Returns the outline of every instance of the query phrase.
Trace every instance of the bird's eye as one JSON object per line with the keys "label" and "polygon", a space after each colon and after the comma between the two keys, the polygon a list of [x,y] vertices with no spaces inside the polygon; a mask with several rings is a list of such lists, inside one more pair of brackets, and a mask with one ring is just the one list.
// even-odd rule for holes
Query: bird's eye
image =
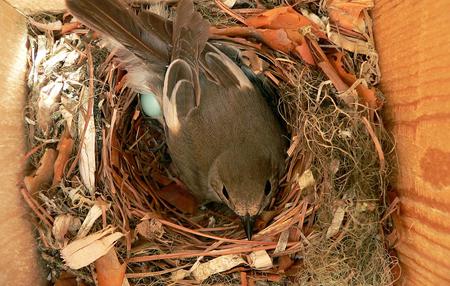
{"label": "bird's eye", "polygon": [[228,200],[229,200],[229,195],[227,190],[225,186],[223,186],[222,192],[224,197]]}
{"label": "bird's eye", "polygon": [[271,185],[270,181],[267,180],[265,186],[264,193],[267,197],[270,193],[271,191]]}

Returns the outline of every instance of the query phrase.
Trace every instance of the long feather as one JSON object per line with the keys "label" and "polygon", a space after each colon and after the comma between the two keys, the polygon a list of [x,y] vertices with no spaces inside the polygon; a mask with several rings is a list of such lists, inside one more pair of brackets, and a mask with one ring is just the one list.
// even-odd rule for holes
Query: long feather
{"label": "long feather", "polygon": [[105,36],[112,38],[149,65],[153,67],[159,67],[163,69],[168,65],[170,58],[170,43],[167,42],[167,31],[158,29],[159,25],[151,25],[145,23],[125,4],[119,0],[66,0],[67,6],[72,14],[89,27],[99,32]]}
{"label": "long feather", "polygon": [[[173,26],[173,39],[172,60],[181,59],[187,62],[192,68],[194,74],[192,84],[194,88],[196,105],[199,105],[201,94],[201,89],[199,81],[199,75],[200,57],[204,49],[209,36],[209,24],[194,8],[192,0],[180,0],[177,7],[175,20]],[[172,90],[168,90],[169,94],[166,95],[170,98]]]}

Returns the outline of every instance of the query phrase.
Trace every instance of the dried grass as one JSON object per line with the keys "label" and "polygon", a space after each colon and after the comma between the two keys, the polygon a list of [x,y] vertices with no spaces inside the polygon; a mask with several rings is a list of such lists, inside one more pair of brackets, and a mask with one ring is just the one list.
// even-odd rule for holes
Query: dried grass
{"label": "dried grass", "polygon": [[[318,199],[313,203],[319,205],[313,225],[313,231],[320,234],[319,239],[310,240],[311,244],[306,247],[303,256],[303,266],[299,271],[296,281],[303,285],[390,285],[392,281],[390,270],[396,262],[386,252],[380,221],[387,204],[386,193],[394,165],[393,158],[393,138],[384,128],[381,120],[377,113],[374,128],[378,138],[382,143],[388,160],[385,171],[380,169],[380,161],[373,142],[363,122],[363,118],[370,118],[370,112],[365,106],[359,106],[357,110],[338,105],[333,89],[328,84],[318,93],[321,78],[312,71],[298,72],[296,88],[288,88],[281,97],[280,108],[293,133],[301,138],[298,149],[300,158],[307,158],[309,165],[319,182],[314,194]],[[346,212],[342,232],[335,238],[327,239],[325,235],[333,219],[334,211],[339,207],[343,207]]]}

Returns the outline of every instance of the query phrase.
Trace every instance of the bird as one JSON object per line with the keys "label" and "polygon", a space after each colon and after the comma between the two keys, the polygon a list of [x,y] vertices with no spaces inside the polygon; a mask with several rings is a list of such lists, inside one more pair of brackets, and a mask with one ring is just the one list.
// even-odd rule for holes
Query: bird
{"label": "bird", "polygon": [[159,119],[163,124],[169,153],[180,178],[196,198],[201,202],[220,202],[225,204],[240,217],[247,237],[251,241],[256,219],[267,206],[275,195],[285,167],[286,139],[284,128],[264,96],[267,92],[260,80],[250,69],[245,69],[233,58],[238,52],[226,43],[214,43],[209,34],[210,24],[196,11],[192,0],[179,0],[173,21],[151,12],[136,13],[125,3],[120,0],[66,0],[66,4],[72,15],[89,28],[98,32],[110,48],[114,50],[121,67],[127,70],[128,86],[143,94],[152,95],[162,111]]}

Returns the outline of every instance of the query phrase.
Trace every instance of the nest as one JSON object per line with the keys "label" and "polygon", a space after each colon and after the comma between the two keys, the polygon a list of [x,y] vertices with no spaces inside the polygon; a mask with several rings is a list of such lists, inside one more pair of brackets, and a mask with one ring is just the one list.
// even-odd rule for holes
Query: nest
{"label": "nest", "polygon": [[[396,208],[396,201],[388,198],[388,189],[395,165],[393,139],[384,127],[379,107],[374,108],[358,99],[357,84],[352,84],[346,92],[341,92],[325,70],[306,64],[295,55],[255,45],[247,39],[233,38],[222,30],[239,22],[240,18],[260,14],[262,7],[277,7],[277,2],[248,2],[244,8],[230,9],[211,1],[197,1],[197,8],[222,31],[216,37],[249,50],[249,65],[273,80],[280,97],[272,100],[291,137],[286,170],[276,197],[256,223],[257,230],[253,241],[246,240],[238,217],[221,204],[212,204],[199,207],[183,186],[172,169],[162,126],[142,114],[138,95],[123,85],[126,74],[115,65],[113,54],[102,48],[94,34],[66,15],[40,15],[30,19],[29,31],[30,63],[28,83],[30,91],[25,117],[29,149],[22,194],[36,216],[37,239],[42,256],[48,267],[53,282],[71,279],[79,284],[120,285],[124,279],[131,285],[282,285],[293,283],[304,285],[392,285],[395,279],[392,269],[398,265],[391,248],[395,240],[389,216]],[[357,54],[327,41],[313,55],[319,58],[321,49],[329,48],[339,50],[346,71],[364,80],[366,86],[376,87],[380,76],[376,52]],[[328,11],[321,1],[302,1],[295,9],[326,17]],[[381,92],[375,89],[376,102],[382,101]],[[134,8],[145,9],[149,5],[140,3]]]}

